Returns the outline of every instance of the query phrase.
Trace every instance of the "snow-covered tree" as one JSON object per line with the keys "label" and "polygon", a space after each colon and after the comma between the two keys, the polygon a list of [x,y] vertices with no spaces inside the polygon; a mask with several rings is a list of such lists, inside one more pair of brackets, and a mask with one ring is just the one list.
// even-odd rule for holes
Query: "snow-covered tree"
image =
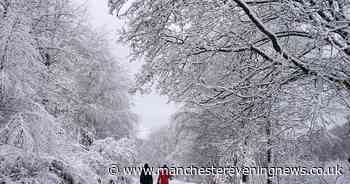
{"label": "snow-covered tree", "polygon": [[[334,142],[338,138],[328,130],[335,124],[343,124],[349,111],[350,79],[349,24],[350,16],[349,11],[350,1],[316,1],[312,0],[298,1],[283,0],[279,1],[215,0],[192,0],[188,1],[142,0],[131,1],[119,0],[110,0],[109,4],[111,12],[126,20],[127,24],[119,40],[130,45],[134,58],[142,58],[146,61],[138,77],[136,90],[148,89],[155,83],[162,93],[168,95],[171,100],[183,102],[195,110],[188,126],[196,126],[204,132],[206,127],[211,127],[209,133],[220,131],[217,135],[220,149],[233,152],[232,157],[239,157],[242,166],[253,165],[265,166],[299,164],[306,160],[319,161],[312,152],[313,147],[304,145],[316,143],[318,136],[327,137]],[[198,121],[197,113],[202,117],[208,117],[209,112],[215,115],[204,121]],[[272,179],[268,176],[265,183],[273,183]],[[206,142],[209,137],[205,136],[201,139]],[[196,144],[202,140],[193,140]]]}
{"label": "snow-covered tree", "polygon": [[[130,99],[127,92],[128,80],[127,73],[111,53],[105,39],[93,30],[89,26],[84,20],[84,8],[76,7],[68,0],[0,0],[0,94],[0,183],[108,183],[112,182],[127,183],[131,180],[119,180],[108,175],[108,168],[111,163],[124,162],[134,162],[129,159],[135,157],[132,144],[132,133],[137,119],[130,109]],[[104,153],[93,148],[102,142],[101,138],[105,138],[115,146],[112,150],[104,144]],[[120,153],[120,156],[108,157],[108,154]]]}

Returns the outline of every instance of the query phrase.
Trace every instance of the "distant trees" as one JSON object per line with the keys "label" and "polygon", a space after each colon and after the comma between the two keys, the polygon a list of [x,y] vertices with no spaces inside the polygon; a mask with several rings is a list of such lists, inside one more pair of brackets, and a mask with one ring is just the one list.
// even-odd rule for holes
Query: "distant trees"
{"label": "distant trees", "polygon": [[[160,0],[154,1],[142,0],[129,2],[110,0],[111,12],[127,20],[127,25],[119,39],[130,45],[134,57],[141,57],[146,61],[139,75],[136,88],[142,91],[155,82],[161,93],[168,95],[172,100],[186,103],[183,112],[179,112],[177,124],[184,127],[182,131],[191,131],[198,139],[193,139],[195,146],[203,142],[216,141],[214,149],[223,150],[219,160],[227,160],[223,155],[229,151],[232,159],[238,158],[237,166],[257,165],[268,167],[274,165],[292,165],[307,160],[318,161],[313,152],[313,144],[320,135],[336,140],[336,136],[328,131],[334,124],[345,124],[345,115],[349,113],[350,86],[349,15],[350,2],[341,0],[333,1],[322,0],[290,1],[285,0],[277,1],[214,0],[166,1]],[[273,183],[272,179],[268,176],[265,183]]]}
{"label": "distant trees", "polygon": [[171,158],[170,159],[170,154],[173,153],[176,145],[176,138],[174,133],[175,133],[171,127],[167,125],[164,125],[154,131],[150,134],[146,140],[142,140],[138,150],[140,151],[140,155],[139,159],[140,161],[149,163],[151,166],[156,167],[160,167],[166,164],[170,165],[175,164]]}

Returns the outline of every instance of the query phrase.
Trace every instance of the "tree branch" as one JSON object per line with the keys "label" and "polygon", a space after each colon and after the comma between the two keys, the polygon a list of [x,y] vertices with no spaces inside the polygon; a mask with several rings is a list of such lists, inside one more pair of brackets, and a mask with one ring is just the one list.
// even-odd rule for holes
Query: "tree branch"
{"label": "tree branch", "polygon": [[[261,20],[257,17],[249,7],[245,1],[241,0],[233,0],[239,7],[243,9],[243,10],[249,18],[255,25],[258,29],[270,39],[272,43],[272,47],[277,53],[281,54],[283,58],[290,61],[299,68],[306,74],[319,75],[314,71],[312,71],[302,64],[299,59],[292,56],[283,50],[278,41],[278,37],[263,24]],[[350,89],[350,80],[342,80],[329,76],[327,76],[328,79],[332,81],[339,83],[337,84],[342,84],[348,89]]]}
{"label": "tree branch", "polygon": [[253,12],[246,3],[242,0],[232,0],[237,3],[239,7],[241,7],[245,13],[246,13],[249,18],[257,27],[257,28],[271,40],[273,47],[273,48],[276,52],[281,54],[283,57],[284,58],[291,61],[305,73],[309,73],[311,71],[307,68],[295,58],[289,55],[288,53],[284,52],[278,41],[278,40],[277,36],[266,27],[265,26],[262,22]]}
{"label": "tree branch", "polygon": [[279,0],[262,0],[260,1],[247,1],[246,3],[250,5],[255,5],[266,4],[270,3],[279,2]]}

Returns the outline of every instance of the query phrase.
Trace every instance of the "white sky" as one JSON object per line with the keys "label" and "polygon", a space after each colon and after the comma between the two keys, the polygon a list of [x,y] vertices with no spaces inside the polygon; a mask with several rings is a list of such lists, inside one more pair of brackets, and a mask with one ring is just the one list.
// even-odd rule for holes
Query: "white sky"
{"label": "white sky", "polygon": [[[111,47],[115,49],[115,54],[131,73],[134,74],[140,69],[141,63],[137,62],[130,63],[127,57],[129,54],[128,47],[116,43],[117,33],[117,29],[121,27],[124,24],[116,18],[109,14],[107,4],[107,0],[74,0],[79,3],[87,6],[89,15],[89,21],[93,27],[102,32],[108,34],[111,38]],[[176,112],[176,105],[167,103],[167,97],[161,96],[157,94],[153,93],[151,94],[142,96],[138,95],[134,96],[134,105],[132,109],[139,117],[139,121],[138,138],[146,138],[151,131],[160,127],[163,125],[167,124],[172,113]]]}

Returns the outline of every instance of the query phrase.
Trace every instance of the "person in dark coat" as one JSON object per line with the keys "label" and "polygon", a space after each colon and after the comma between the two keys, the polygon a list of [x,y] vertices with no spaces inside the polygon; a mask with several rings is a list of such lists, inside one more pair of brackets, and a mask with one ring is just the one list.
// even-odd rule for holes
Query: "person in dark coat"
{"label": "person in dark coat", "polygon": [[143,170],[141,171],[140,180],[140,184],[153,184],[153,179],[151,170],[147,163],[145,163],[144,166]]}

